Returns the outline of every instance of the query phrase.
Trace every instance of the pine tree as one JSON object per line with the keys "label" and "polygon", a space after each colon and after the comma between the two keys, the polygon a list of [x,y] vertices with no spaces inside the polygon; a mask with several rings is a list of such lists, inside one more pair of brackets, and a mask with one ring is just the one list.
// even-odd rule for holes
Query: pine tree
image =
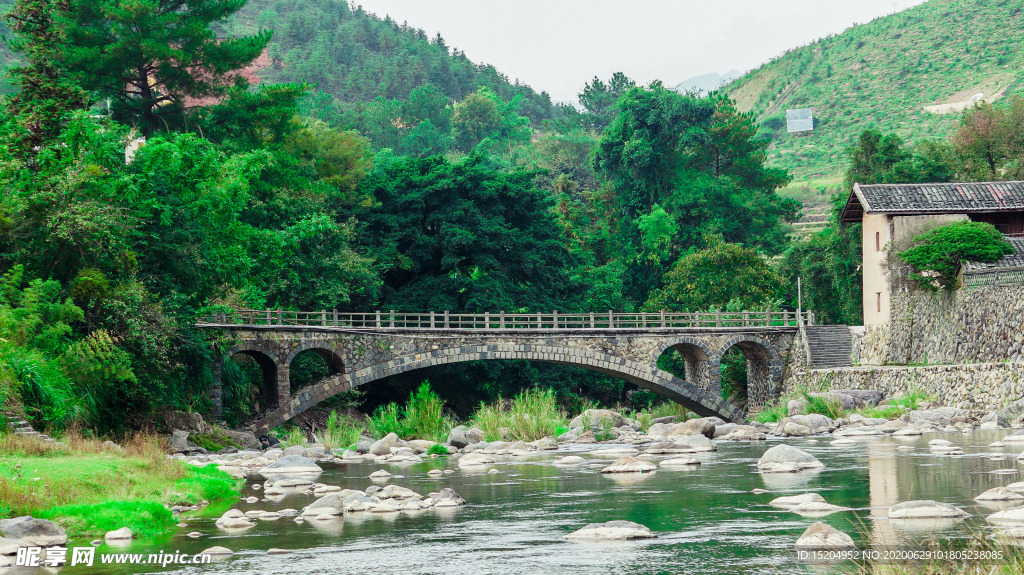
{"label": "pine tree", "polygon": [[219,97],[238,78],[233,72],[249,64],[261,54],[270,39],[269,31],[241,38],[219,39],[211,29],[211,24],[222,22],[245,5],[244,0],[70,0],[71,8],[67,23],[68,45],[64,55],[67,65],[84,87],[102,97],[110,97],[115,103],[115,118],[140,126],[147,133],[177,121],[189,104],[188,99]]}
{"label": "pine tree", "polygon": [[9,43],[12,49],[22,53],[26,64],[9,70],[20,91],[10,99],[9,109],[20,130],[14,137],[20,140],[18,147],[29,153],[59,135],[72,111],[86,108],[89,103],[88,95],[81,87],[74,83],[60,64],[59,53],[65,42],[64,28],[57,18],[68,10],[68,0],[18,0],[7,17],[8,25],[15,36]]}

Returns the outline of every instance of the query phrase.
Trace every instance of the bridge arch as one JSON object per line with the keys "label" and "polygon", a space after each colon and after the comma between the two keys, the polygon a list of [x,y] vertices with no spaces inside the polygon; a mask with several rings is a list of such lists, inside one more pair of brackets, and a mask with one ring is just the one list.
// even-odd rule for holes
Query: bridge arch
{"label": "bridge arch", "polygon": [[737,347],[745,356],[747,365],[747,385],[748,407],[763,406],[768,404],[778,397],[780,390],[777,382],[781,383],[781,376],[784,364],[780,355],[772,343],[758,336],[749,334],[742,334],[734,337],[723,343],[716,358],[719,365],[724,357],[733,347]]}
{"label": "bridge arch", "polygon": [[[280,392],[281,384],[281,371],[277,358],[261,348],[256,346],[234,346],[225,354],[225,359],[229,360],[237,355],[243,355],[253,360],[260,369],[262,376],[262,381],[259,392],[261,408],[266,409],[277,409],[283,404]],[[283,383],[287,386],[287,376]],[[218,398],[220,392],[218,388]]]}
{"label": "bridge arch", "polygon": [[607,374],[628,381],[666,397],[703,416],[718,416],[729,421],[743,422],[744,412],[713,393],[651,365],[613,356],[594,350],[565,347],[527,344],[492,344],[491,345],[445,348],[401,356],[382,363],[343,373],[305,388],[286,404],[267,414],[255,424],[256,431],[262,433],[290,419],[334,395],[390,376],[431,366],[481,360],[527,360],[576,366]]}
{"label": "bridge arch", "polygon": [[661,357],[670,350],[675,350],[681,355],[685,363],[685,380],[700,388],[720,396],[721,390],[718,362],[716,354],[710,345],[705,341],[698,338],[686,336],[667,340],[654,359],[655,366]]}
{"label": "bridge arch", "polygon": [[[317,382],[325,377],[337,376],[344,372],[345,364],[340,354],[332,346],[314,340],[301,343],[293,348],[286,354],[282,367],[288,369],[288,399],[302,389]],[[312,358],[319,358],[323,364],[317,365],[317,360]],[[312,375],[312,382],[308,379]]]}

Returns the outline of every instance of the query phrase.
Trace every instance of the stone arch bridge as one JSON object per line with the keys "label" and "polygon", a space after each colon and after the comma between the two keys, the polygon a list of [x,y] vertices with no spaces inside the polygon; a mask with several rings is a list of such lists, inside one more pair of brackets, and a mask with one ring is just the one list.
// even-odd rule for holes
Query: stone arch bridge
{"label": "stone arch bridge", "polygon": [[[334,395],[400,373],[443,364],[481,360],[527,360],[577,366],[617,377],[659,394],[703,416],[718,416],[728,421],[742,422],[744,410],[721,398],[720,363],[726,352],[737,346],[748,359],[748,406],[761,406],[778,397],[783,374],[801,322],[814,319],[788,312],[672,313],[505,314],[395,313],[340,314],[336,311],[292,312],[277,310],[242,310],[203,318],[197,327],[225,331],[230,347],[221,350],[225,359],[241,354],[252,357],[263,371],[264,395],[271,405],[254,421],[253,430],[262,434]],[[291,394],[288,368],[297,355],[309,351],[323,357],[331,374]],[[686,359],[684,379],[657,368],[658,356],[674,347]],[[216,365],[211,397],[219,416],[221,409],[220,364]]]}

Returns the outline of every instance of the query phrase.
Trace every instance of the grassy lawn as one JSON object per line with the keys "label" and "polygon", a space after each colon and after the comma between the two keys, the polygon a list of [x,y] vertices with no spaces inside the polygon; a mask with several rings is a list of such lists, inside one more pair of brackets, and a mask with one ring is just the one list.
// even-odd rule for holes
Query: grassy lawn
{"label": "grassy lawn", "polygon": [[214,468],[199,468],[168,458],[154,438],[137,438],[126,444],[124,450],[108,447],[97,441],[78,438],[66,438],[63,446],[51,446],[34,439],[15,436],[1,436],[0,441],[0,517],[30,515],[55,521],[63,525],[71,536],[95,535],[126,526],[139,536],[157,535],[173,529],[176,522],[167,506],[178,504],[188,505],[236,498],[241,482]]}

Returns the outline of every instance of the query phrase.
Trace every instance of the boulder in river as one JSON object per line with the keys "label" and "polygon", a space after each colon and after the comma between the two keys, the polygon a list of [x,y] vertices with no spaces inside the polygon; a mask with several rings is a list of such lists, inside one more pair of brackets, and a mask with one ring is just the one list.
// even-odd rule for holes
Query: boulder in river
{"label": "boulder in river", "polygon": [[888,514],[889,519],[912,519],[935,518],[953,518],[968,517],[970,514],[951,504],[929,500],[914,500],[896,504],[890,507]]}
{"label": "boulder in river", "polygon": [[469,453],[459,458],[458,465],[461,468],[470,468],[484,466],[495,463],[497,461],[492,456],[480,453]]}
{"label": "boulder in river", "polygon": [[999,486],[986,491],[973,499],[977,501],[1024,501],[1024,496],[1003,486]]}
{"label": "boulder in river", "polygon": [[810,469],[817,469],[825,467],[822,463],[812,455],[798,448],[784,444],[779,444],[768,449],[758,461],[757,466],[758,471],[765,473],[790,472],[795,472]]}
{"label": "boulder in river", "polygon": [[656,470],[657,466],[650,462],[632,457],[627,456],[616,460],[613,464],[602,469],[601,473],[642,473]]}
{"label": "boulder in river", "polygon": [[399,447],[399,437],[393,432],[388,434],[383,438],[375,442],[370,446],[369,451],[370,454],[378,456],[385,455],[391,455],[391,447]]}
{"label": "boulder in river", "polygon": [[273,463],[260,469],[259,473],[264,476],[280,474],[301,473],[319,473],[323,471],[314,461],[306,457],[299,455],[283,456]]}
{"label": "boulder in river", "polygon": [[551,463],[554,465],[564,466],[577,465],[585,462],[586,460],[582,457],[574,455],[565,456],[554,461]]}
{"label": "boulder in river", "polygon": [[215,546],[205,550],[201,552],[201,554],[215,556],[222,556],[231,555],[235,552],[225,547],[221,546]]}
{"label": "boulder in river", "polygon": [[67,544],[67,536],[64,529],[52,521],[34,518],[29,515],[10,519],[0,520],[0,536],[9,539],[18,541],[20,546],[37,546],[41,547]]}
{"label": "boulder in river", "polygon": [[248,519],[242,511],[234,509],[228,511],[220,518],[215,523],[217,527],[225,530],[242,529],[246,529],[254,526],[256,524]]}
{"label": "boulder in river", "polygon": [[767,439],[765,433],[752,426],[743,425],[739,425],[731,431],[722,436],[716,436],[716,439],[727,441],[763,441]]}
{"label": "boulder in river", "polygon": [[430,498],[435,501],[434,506],[437,507],[453,507],[465,505],[466,501],[453,490],[450,488],[443,488],[437,494],[432,494]]}
{"label": "boulder in river", "polygon": [[778,497],[769,502],[769,505],[782,508],[790,508],[805,503],[812,502],[825,503],[826,501],[820,494],[814,493],[806,493],[804,494]]}
{"label": "boulder in river", "polygon": [[987,520],[992,523],[1003,524],[1024,524],[1024,507],[1016,507],[1004,510],[988,516]]}
{"label": "boulder in river", "polygon": [[661,467],[675,467],[694,466],[698,466],[702,463],[698,459],[690,457],[675,457],[661,461],[659,465]]}
{"label": "boulder in river", "polygon": [[134,537],[132,531],[127,527],[123,527],[119,529],[107,532],[104,537],[104,541],[121,541],[130,540]]}
{"label": "boulder in river", "polygon": [[567,540],[629,540],[655,538],[656,536],[649,528],[634,522],[618,520],[601,523],[590,524],[572,533],[562,536]]}
{"label": "boulder in river", "polygon": [[815,522],[803,532],[794,545],[796,549],[812,551],[815,550],[834,550],[855,549],[856,546],[852,538],[848,535],[823,522]]}

